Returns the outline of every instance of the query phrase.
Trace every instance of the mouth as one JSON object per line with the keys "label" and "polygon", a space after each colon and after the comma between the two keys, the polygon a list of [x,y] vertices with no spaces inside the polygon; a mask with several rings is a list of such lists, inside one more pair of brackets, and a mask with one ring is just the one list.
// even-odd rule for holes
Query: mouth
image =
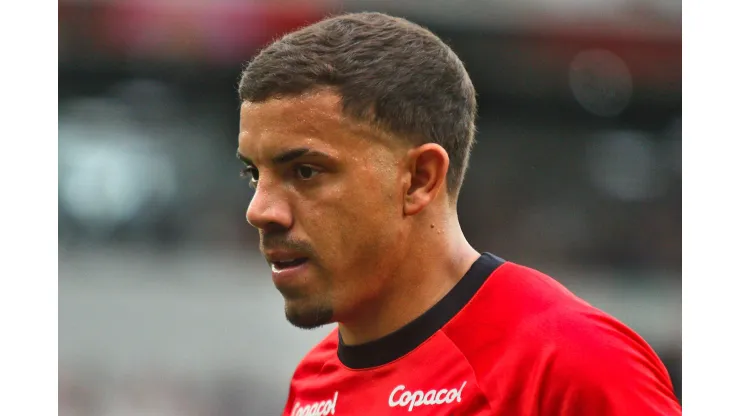
{"label": "mouth", "polygon": [[276,273],[284,272],[293,269],[300,267],[308,261],[308,258],[304,257],[299,257],[297,258],[289,259],[277,261],[271,261],[270,264],[273,272]]}

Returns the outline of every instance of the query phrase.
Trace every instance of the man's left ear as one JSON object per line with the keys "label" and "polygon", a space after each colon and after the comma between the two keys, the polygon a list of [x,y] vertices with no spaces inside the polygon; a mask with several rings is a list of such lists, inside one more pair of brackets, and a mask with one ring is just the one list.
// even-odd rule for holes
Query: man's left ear
{"label": "man's left ear", "polygon": [[404,214],[409,215],[417,214],[432,202],[446,186],[446,179],[449,166],[449,156],[445,149],[436,143],[427,143],[408,151],[407,158],[408,163],[407,167],[410,178],[405,194],[404,209]]}

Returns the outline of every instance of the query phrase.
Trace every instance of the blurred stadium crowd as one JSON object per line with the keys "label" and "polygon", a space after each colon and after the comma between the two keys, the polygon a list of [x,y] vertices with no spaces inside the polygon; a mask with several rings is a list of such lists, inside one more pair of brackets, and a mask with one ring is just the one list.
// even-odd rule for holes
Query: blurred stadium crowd
{"label": "blurred stadium crowd", "polygon": [[262,415],[279,413],[292,366],[319,335],[299,332],[282,321],[279,295],[271,294],[267,269],[257,254],[257,236],[243,221],[251,190],[238,178],[239,162],[234,158],[238,123],[237,79],[243,64],[265,43],[287,31],[341,10],[384,10],[426,25],[449,43],[465,63],[478,90],[480,106],[479,133],[458,209],[471,244],[507,259],[546,270],[575,291],[637,329],[662,356],[681,395],[681,4],[662,0],[624,0],[595,3],[556,1],[305,1],[81,1],[59,1],[59,103],[60,415]]}

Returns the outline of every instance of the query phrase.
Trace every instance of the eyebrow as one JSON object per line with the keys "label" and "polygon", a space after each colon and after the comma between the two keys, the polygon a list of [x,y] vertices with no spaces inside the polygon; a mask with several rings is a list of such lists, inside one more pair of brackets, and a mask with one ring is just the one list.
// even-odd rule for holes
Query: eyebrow
{"label": "eyebrow", "polygon": [[[295,160],[303,156],[317,156],[331,159],[331,156],[325,153],[307,148],[298,148],[285,151],[271,158],[271,162],[276,165],[285,164]],[[251,159],[248,158],[237,151],[236,155],[239,160],[248,165],[254,165]]]}

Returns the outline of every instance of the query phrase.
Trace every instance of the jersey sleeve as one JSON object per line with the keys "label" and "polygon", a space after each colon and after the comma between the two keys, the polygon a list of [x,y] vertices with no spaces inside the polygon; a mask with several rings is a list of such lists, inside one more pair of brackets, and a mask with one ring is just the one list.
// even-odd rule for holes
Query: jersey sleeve
{"label": "jersey sleeve", "polygon": [[658,357],[645,341],[627,328],[611,322],[602,323],[591,330],[580,334],[564,344],[552,358],[540,394],[541,415],[546,416],[666,416],[681,415],[681,408],[675,396],[668,372]]}

